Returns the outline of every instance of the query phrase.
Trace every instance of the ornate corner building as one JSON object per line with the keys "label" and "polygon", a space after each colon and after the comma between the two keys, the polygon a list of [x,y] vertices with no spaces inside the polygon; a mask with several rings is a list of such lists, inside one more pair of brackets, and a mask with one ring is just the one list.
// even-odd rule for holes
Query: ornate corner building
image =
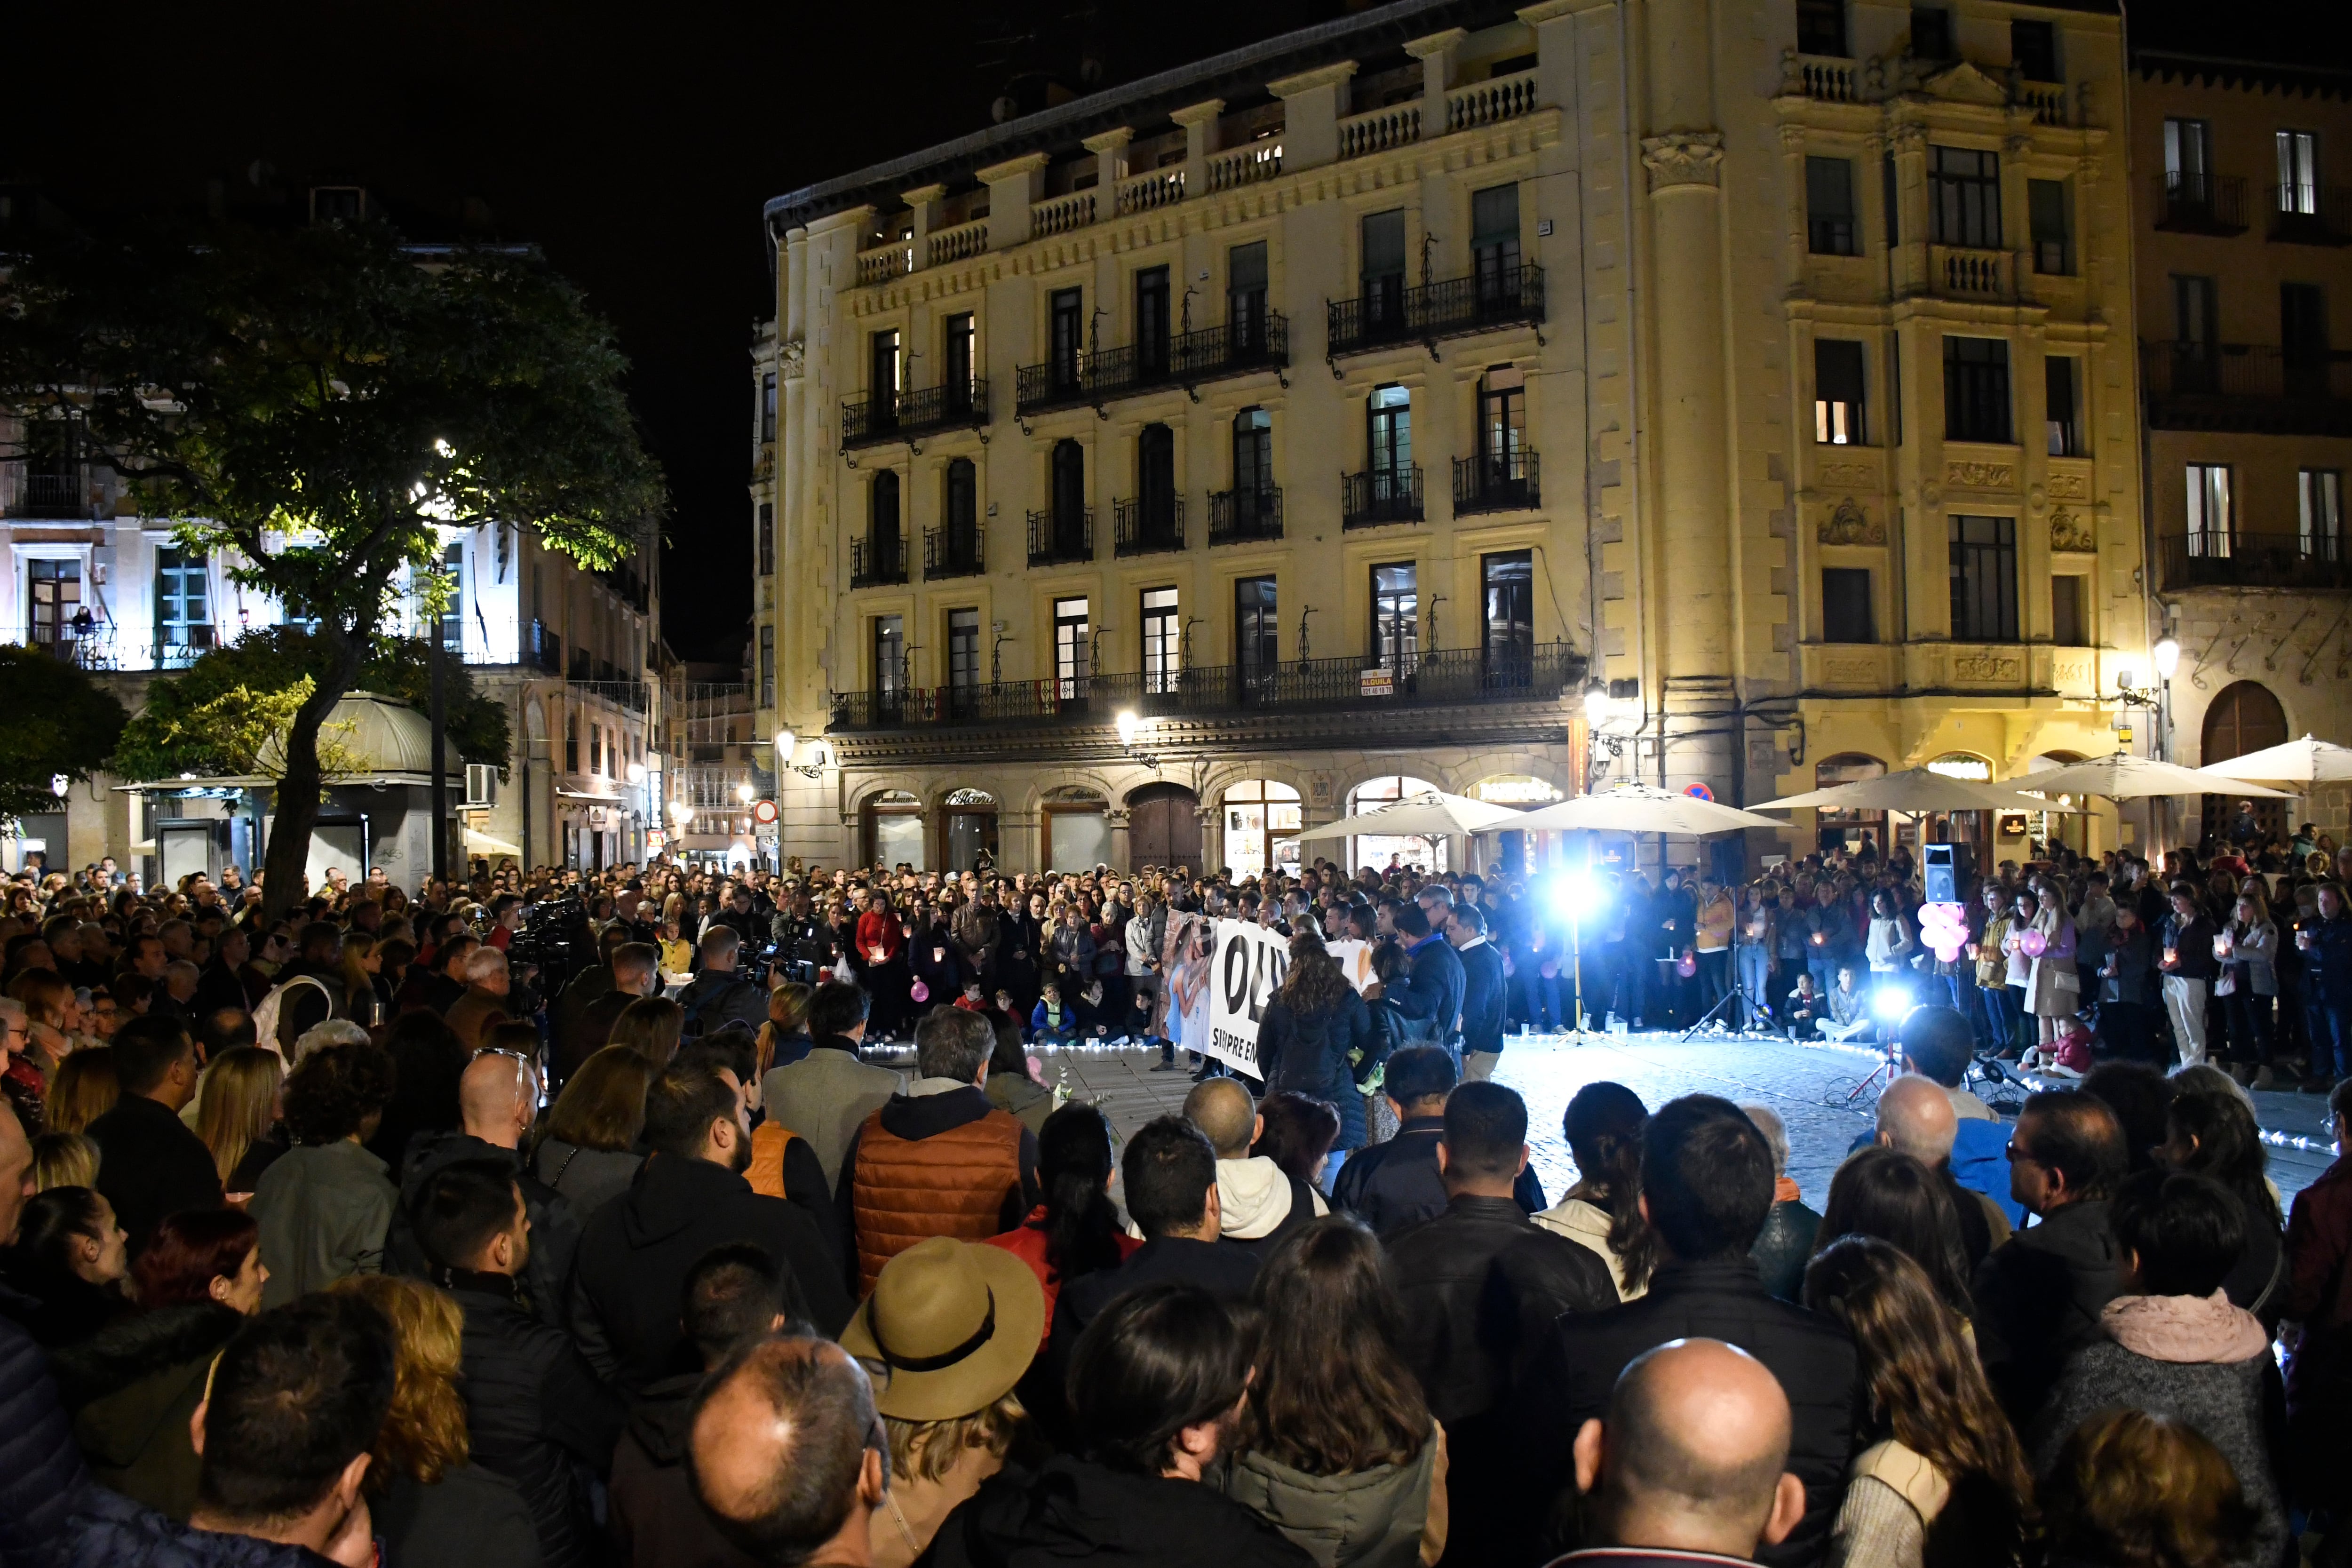
{"label": "ornate corner building", "polygon": [[777,311],[753,349],[759,722],[778,751],[782,855],[957,865],[1279,864],[1296,830],[1421,784],[1528,801],[1629,775],[1751,802],[1870,769],[1938,762],[1999,777],[2116,745],[2117,674],[2149,668],[2125,52],[2114,6],[1770,0],[1749,20],[1706,0],[1385,5],[1074,101],[772,200]]}

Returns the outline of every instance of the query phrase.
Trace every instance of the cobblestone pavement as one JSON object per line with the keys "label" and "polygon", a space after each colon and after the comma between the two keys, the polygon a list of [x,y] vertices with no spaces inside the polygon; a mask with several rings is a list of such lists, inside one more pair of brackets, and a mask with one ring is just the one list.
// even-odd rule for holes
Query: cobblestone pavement
{"label": "cobblestone pavement", "polygon": [[[1790,1173],[1813,1207],[1824,1202],[1832,1175],[1853,1140],[1873,1126],[1876,1085],[1849,1104],[1846,1096],[1874,1065],[1872,1056],[1849,1047],[1799,1045],[1779,1040],[1700,1036],[1685,1043],[1670,1033],[1644,1033],[1621,1037],[1513,1037],[1503,1054],[1495,1079],[1520,1091],[1529,1105],[1531,1156],[1548,1194],[1555,1198],[1576,1179],[1560,1126],[1569,1098],[1586,1083],[1612,1079],[1629,1087],[1653,1108],[1682,1094],[1705,1091],[1738,1101],[1769,1103],[1781,1114],[1791,1142]],[[1040,1057],[1045,1079],[1103,1105],[1121,1140],[1153,1116],[1181,1111],[1190,1074],[1150,1072],[1157,1052],[1115,1049],[1053,1053]],[[2258,1116],[2264,1129],[2286,1137],[2324,1138],[2325,1097],[2287,1093],[2257,1094]],[[2272,1147],[2271,1176],[2288,1199],[2328,1165],[2330,1152]],[[2022,1092],[1979,1087],[1989,1101],[2020,1099]]]}

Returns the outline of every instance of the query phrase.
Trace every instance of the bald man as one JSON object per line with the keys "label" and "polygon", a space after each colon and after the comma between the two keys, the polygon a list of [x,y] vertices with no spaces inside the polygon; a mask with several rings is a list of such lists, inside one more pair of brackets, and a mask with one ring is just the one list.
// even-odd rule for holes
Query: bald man
{"label": "bald man", "polygon": [[509,1166],[521,1190],[530,1224],[530,1252],[520,1277],[540,1320],[568,1331],[567,1286],[583,1227],[582,1217],[564,1196],[527,1171],[520,1152],[540,1109],[540,1087],[534,1067],[520,1058],[537,1044],[536,1026],[526,1021],[506,1020],[490,1026],[488,1047],[474,1056],[459,1079],[461,1131],[420,1135],[413,1141],[401,1173],[402,1204],[387,1247],[387,1269],[430,1279],[431,1267],[416,1239],[413,1216],[438,1172],[459,1161],[492,1160]]}
{"label": "bald man", "polygon": [[1971,1270],[2011,1233],[2009,1221],[1995,1204],[1956,1181],[1949,1161],[1959,1128],[1959,1119],[1948,1090],[1932,1079],[1913,1073],[1894,1078],[1883,1092],[1877,1108],[1876,1143],[1913,1156],[1935,1173],[1951,1198],[1959,1223],[1961,1241]]}
{"label": "bald man", "polygon": [[1759,1546],[1784,1541],[1806,1510],[1804,1483],[1784,1468],[1791,1435],[1791,1408],[1773,1374],[1748,1353],[1718,1340],[1674,1340],[1633,1360],[1615,1384],[1604,1416],[1585,1422],[1574,1444],[1576,1483],[1587,1500],[1588,1547],[1563,1559],[1619,1568],[1751,1562]]}
{"label": "bald man", "polygon": [[1200,1084],[1186,1096],[1182,1115],[1206,1136],[1217,1152],[1217,1182],[1223,1238],[1258,1254],[1269,1251],[1293,1230],[1328,1212],[1327,1204],[1313,1187],[1283,1171],[1271,1158],[1249,1154],[1265,1124],[1248,1090],[1236,1079],[1215,1078]]}
{"label": "bald man", "polygon": [[839,1346],[828,1341],[798,1337],[764,1341],[730,1360],[711,1377],[694,1413],[687,1458],[695,1491],[720,1533],[756,1562],[815,1568],[865,1568],[870,1560],[870,1518],[885,1499],[886,1441],[866,1374]]}

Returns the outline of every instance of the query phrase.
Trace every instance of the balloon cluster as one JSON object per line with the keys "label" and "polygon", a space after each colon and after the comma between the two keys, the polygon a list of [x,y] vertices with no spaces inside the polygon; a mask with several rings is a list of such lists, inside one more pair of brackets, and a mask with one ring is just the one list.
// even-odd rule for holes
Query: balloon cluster
{"label": "balloon cluster", "polygon": [[1958,960],[1969,939],[1966,905],[1955,902],[1932,902],[1922,905],[1920,911],[1920,931],[1922,939],[1940,961],[1948,963]]}

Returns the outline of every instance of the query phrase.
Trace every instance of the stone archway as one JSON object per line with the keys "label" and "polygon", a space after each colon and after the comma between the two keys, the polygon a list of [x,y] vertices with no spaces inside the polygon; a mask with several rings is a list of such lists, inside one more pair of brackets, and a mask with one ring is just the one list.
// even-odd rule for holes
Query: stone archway
{"label": "stone archway", "polygon": [[1169,782],[1157,782],[1139,786],[1125,797],[1129,815],[1129,835],[1130,870],[1150,866],[1165,868],[1183,866],[1198,870],[1203,862],[1199,796],[1187,786]]}
{"label": "stone archway", "polygon": [[[2231,759],[2286,742],[2289,738],[2287,721],[2278,698],[2260,682],[2243,679],[2222,689],[2208,706],[2202,723],[2200,761],[2205,767],[2224,764]],[[2209,794],[2200,797],[2203,847],[2210,850],[2242,835],[2235,798]],[[2281,799],[2255,799],[2252,801],[2253,825],[2261,835],[2285,837],[2293,831],[2287,816],[2288,802]]]}

